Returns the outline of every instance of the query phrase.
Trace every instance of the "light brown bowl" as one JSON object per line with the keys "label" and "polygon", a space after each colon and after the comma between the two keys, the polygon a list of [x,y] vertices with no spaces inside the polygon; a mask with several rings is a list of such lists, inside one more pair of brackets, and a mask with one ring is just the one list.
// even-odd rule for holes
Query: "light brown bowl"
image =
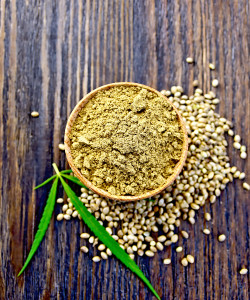
{"label": "light brown bowl", "polygon": [[186,159],[188,146],[188,139],[185,125],[180,114],[173,104],[165,97],[167,102],[171,105],[176,112],[178,116],[184,136],[183,148],[180,160],[175,166],[173,174],[166,180],[165,184],[149,192],[134,196],[125,196],[113,195],[104,190],[97,187],[92,184],[88,179],[83,176],[79,170],[74,165],[70,147],[71,141],[70,143],[69,135],[71,131],[72,126],[79,112],[88,101],[99,91],[108,89],[117,86],[135,86],[139,87],[144,88],[160,96],[160,97],[164,97],[161,93],[154,89],[150,87],[141,84],[129,82],[119,82],[117,83],[113,83],[106,85],[100,87],[92,91],[83,98],[76,106],[72,112],[68,120],[65,131],[65,135],[64,139],[66,156],[70,166],[72,170],[81,182],[93,191],[98,194],[104,197],[115,200],[122,201],[131,201],[140,200],[144,199],[149,198],[159,193],[167,187],[172,184],[181,171],[183,166]]}

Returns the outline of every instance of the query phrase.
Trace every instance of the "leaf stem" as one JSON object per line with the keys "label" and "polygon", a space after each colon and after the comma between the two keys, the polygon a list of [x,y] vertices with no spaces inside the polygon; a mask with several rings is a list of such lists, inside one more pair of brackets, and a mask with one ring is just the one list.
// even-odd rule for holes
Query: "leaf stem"
{"label": "leaf stem", "polygon": [[52,165],[57,175],[61,178],[61,175],[56,164],[54,162]]}

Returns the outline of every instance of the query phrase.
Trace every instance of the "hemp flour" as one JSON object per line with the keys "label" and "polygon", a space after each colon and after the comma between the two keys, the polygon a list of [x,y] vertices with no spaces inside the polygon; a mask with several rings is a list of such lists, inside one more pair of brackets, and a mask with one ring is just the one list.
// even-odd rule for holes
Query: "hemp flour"
{"label": "hemp flour", "polygon": [[170,104],[164,98],[144,88],[133,86],[117,86],[109,89],[97,92],[88,102],[79,113],[72,127],[70,136],[72,157],[75,165],[87,179],[99,188],[107,191],[113,195],[139,195],[157,188],[164,184],[166,180],[173,172],[174,168],[181,156],[184,137],[177,114]]}

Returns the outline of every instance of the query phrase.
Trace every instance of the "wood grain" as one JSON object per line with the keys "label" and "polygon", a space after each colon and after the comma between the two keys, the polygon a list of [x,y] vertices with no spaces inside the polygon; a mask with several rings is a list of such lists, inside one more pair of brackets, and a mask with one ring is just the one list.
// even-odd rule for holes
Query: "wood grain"
{"label": "wood grain", "polygon": [[[65,154],[59,151],[58,143],[62,142],[67,118],[75,105],[84,95],[98,86],[118,81],[133,81],[148,85],[159,90],[178,84],[182,85],[187,93],[192,93],[192,79],[198,79],[201,86],[205,91],[210,89],[212,78],[219,78],[220,85],[216,91],[221,101],[218,112],[235,123],[235,131],[242,136],[243,143],[250,147],[249,48],[249,0],[177,1],[104,0],[100,1],[63,0],[59,1],[33,0],[0,0],[0,224],[0,299],[153,299],[151,294],[138,279],[114,258],[95,264],[89,259],[96,251],[90,247],[90,255],[84,255],[78,250],[83,243],[79,238],[79,233],[86,227],[80,222],[56,222],[56,214],[60,211],[57,206],[46,236],[35,257],[23,276],[16,278],[30,249],[41,216],[49,187],[33,192],[33,187],[52,174],[52,162],[56,162],[61,169],[66,167]],[[154,259],[136,258],[137,262],[150,280],[163,299],[249,299],[249,275],[243,277],[238,271],[244,265],[249,267],[249,194],[242,189],[241,182],[237,181],[227,187],[217,202],[212,207],[208,204],[200,211],[195,225],[181,224],[181,228],[190,232],[190,239],[182,241],[185,253],[193,253],[196,259],[195,263],[184,269],[179,262],[180,257],[171,247],[156,255]],[[229,150],[231,163],[247,173],[250,169],[250,159],[240,160],[229,139]],[[213,220],[209,226],[212,232],[211,237],[204,236],[201,230],[205,225],[203,215],[206,210],[212,214]],[[216,237],[223,232],[228,236],[225,243],[219,244]],[[173,263],[169,266],[163,266],[162,259],[171,256]],[[184,61],[188,55],[194,57],[196,64],[190,65]],[[36,119],[29,117],[33,110],[39,111],[40,117]],[[216,64],[215,72],[208,68],[209,61]]]}

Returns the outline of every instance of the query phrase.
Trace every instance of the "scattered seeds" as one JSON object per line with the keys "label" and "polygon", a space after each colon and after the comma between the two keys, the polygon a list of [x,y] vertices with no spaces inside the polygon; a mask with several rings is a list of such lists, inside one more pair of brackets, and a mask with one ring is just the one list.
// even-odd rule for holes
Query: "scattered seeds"
{"label": "scattered seeds", "polygon": [[209,221],[211,220],[211,215],[209,213],[205,213],[205,215],[204,215],[206,220]]}
{"label": "scattered seeds", "polygon": [[35,118],[39,117],[39,112],[35,111],[33,111],[32,113],[31,111],[31,116]]}
{"label": "scattered seeds", "polygon": [[171,96],[171,91],[166,90],[162,90],[161,92],[163,95],[168,97]]}
{"label": "scattered seeds", "polygon": [[[197,88],[195,91],[196,94],[199,94],[200,97],[203,93],[203,91],[201,89]],[[201,98],[198,99],[203,100]]]}
{"label": "scattered seeds", "polygon": [[137,251],[137,253],[139,256],[143,256],[144,255],[144,251],[140,249]]}
{"label": "scattered seeds", "polygon": [[216,79],[215,78],[212,82],[212,86],[214,87],[218,87],[219,83],[220,82]]}
{"label": "scattered seeds", "polygon": [[163,260],[163,263],[167,265],[171,263],[171,259],[167,258]]}
{"label": "scattered seeds", "polygon": [[65,151],[65,145],[61,143],[61,144],[58,145],[58,147],[61,151]]}
{"label": "scattered seeds", "polygon": [[98,262],[102,259],[98,256],[95,256],[91,259],[95,262]]}
{"label": "scattered seeds", "polygon": [[62,211],[65,212],[66,212],[68,208],[68,204],[64,204],[62,208]]}
{"label": "scattered seeds", "polygon": [[248,273],[248,270],[245,268],[243,268],[238,272],[242,275],[244,275]]}
{"label": "scattered seeds", "polygon": [[89,252],[89,249],[85,246],[83,246],[80,248],[82,252],[87,253]]}
{"label": "scattered seeds", "polygon": [[243,188],[249,191],[250,189],[250,185],[246,182],[243,183]]}
{"label": "scattered seeds", "polygon": [[181,96],[181,92],[176,92],[175,94],[174,92],[174,97],[180,97]]}
{"label": "scattered seeds", "polygon": [[195,224],[195,219],[192,217],[191,216],[188,220],[192,225]]}
{"label": "scattered seeds", "polygon": [[241,152],[246,152],[246,150],[247,150],[245,145],[242,145],[240,149]]}
{"label": "scattered seeds", "polygon": [[172,244],[171,240],[167,240],[164,244],[166,246],[170,246]]}
{"label": "scattered seeds", "polygon": [[159,242],[163,242],[166,241],[166,236],[162,235],[163,236],[159,236],[158,239]]}
{"label": "scattered seeds", "polygon": [[171,237],[171,242],[174,243],[176,243],[178,240],[178,236],[179,235],[175,234]]}
{"label": "scattered seeds", "polygon": [[207,235],[211,234],[210,233],[210,230],[206,228],[206,229],[203,230],[203,233]]}
{"label": "scattered seeds", "polygon": [[[158,242],[156,244],[156,248],[161,251],[164,249],[162,248],[164,248],[162,243]],[[137,251],[137,250],[138,249],[134,250]]]}
{"label": "scattered seeds", "polygon": [[70,220],[71,218],[71,216],[67,214],[64,214],[63,216],[65,220]]}
{"label": "scattered seeds", "polygon": [[[241,139],[232,130],[232,123],[215,113],[216,104],[220,102],[214,93],[210,91],[204,95],[202,89],[196,88],[194,94],[190,96],[183,95],[183,88],[174,85],[171,90],[163,90],[162,94],[168,97],[179,110],[186,124],[189,140],[188,156],[182,171],[176,179],[174,183],[161,193],[153,197],[152,201],[142,200],[134,202],[126,203],[105,199],[89,190],[82,188],[80,198],[86,207],[118,242],[123,249],[133,257],[135,255],[153,257],[156,252],[178,241],[178,235],[174,233],[182,220],[187,220],[190,224],[195,224],[195,214],[208,201],[213,204],[229,182],[232,182],[234,178],[244,179],[246,175],[234,166],[230,166],[225,135],[234,136],[234,146],[243,153],[247,153],[246,147],[240,144]],[[62,206],[63,214],[59,214],[61,219],[71,217],[64,213],[69,209],[73,210],[72,215],[76,212],[69,201]],[[102,244],[96,245],[100,252],[106,251],[106,255],[112,255],[111,251]],[[186,266],[193,259],[188,256],[182,259],[181,263]],[[207,221],[211,221],[211,214],[205,213],[204,217]],[[188,238],[189,234],[185,231],[181,231],[182,238]],[[243,186],[246,190],[250,190],[250,185],[244,181]],[[81,238],[90,238],[89,233],[82,233]],[[210,229],[204,228],[204,234],[210,234]],[[159,237],[155,239],[155,233],[159,231]],[[164,264],[171,263],[171,260],[167,258],[165,263]],[[92,245],[99,242],[94,239]],[[192,84],[197,87],[198,81]],[[176,252],[183,247],[179,246]]]}
{"label": "scattered seeds", "polygon": [[58,198],[56,202],[60,204],[64,202],[63,198]]}
{"label": "scattered seeds", "polygon": [[182,233],[183,238],[188,239],[189,238],[189,234],[185,231],[181,231],[181,235]]}
{"label": "scattered seeds", "polygon": [[212,71],[213,70],[215,69],[215,65],[213,63],[209,63],[209,67]]}
{"label": "scattered seeds", "polygon": [[181,263],[183,266],[187,266],[188,265],[188,261],[187,258],[183,258],[181,261]]}
{"label": "scattered seeds", "polygon": [[103,260],[104,258],[105,260],[109,257],[108,256],[105,252],[101,252],[100,254]]}
{"label": "scattered seeds", "polygon": [[63,220],[64,216],[62,213],[61,213],[57,215],[57,220],[59,221]]}
{"label": "scattered seeds", "polygon": [[93,244],[95,239],[94,235],[93,237],[92,235],[89,239],[89,243]]}
{"label": "scattered seeds", "polygon": [[187,63],[193,63],[194,62],[193,58],[189,57],[187,57],[186,60]]}
{"label": "scattered seeds", "polygon": [[234,167],[231,167],[230,171],[232,171],[230,172],[234,174],[237,170],[237,167],[233,166]]}
{"label": "scattered seeds", "polygon": [[72,215],[73,211],[73,210],[69,208],[69,209],[66,210],[66,214],[71,215]]}
{"label": "scattered seeds", "polygon": [[186,257],[187,261],[192,264],[193,262],[194,264],[194,257],[192,255],[188,254]]}
{"label": "scattered seeds", "polygon": [[130,257],[133,261],[135,257],[135,255],[133,254],[129,254]]}
{"label": "scattered seeds", "polygon": [[199,83],[198,84],[198,80],[194,80],[193,82],[193,86],[196,87],[197,87]]}
{"label": "scattered seeds", "polygon": [[195,203],[191,203],[190,205],[192,209],[197,210],[201,207]]}
{"label": "scattered seeds", "polygon": [[171,89],[171,94],[173,94],[174,95],[177,91],[177,87],[176,86],[172,86]]}
{"label": "scattered seeds", "polygon": [[106,252],[110,257],[112,254],[112,253],[110,249],[108,248],[107,247]]}
{"label": "scattered seeds", "polygon": [[241,137],[239,135],[235,135],[234,137],[234,141],[239,143],[241,141]]}
{"label": "scattered seeds", "polygon": [[235,149],[240,149],[241,148],[241,144],[239,142],[235,142],[234,141],[233,146]]}
{"label": "scattered seeds", "polygon": [[75,211],[72,213],[72,217],[76,218],[77,216],[78,218],[78,213],[79,212]]}
{"label": "scattered seeds", "polygon": [[218,241],[220,242],[224,242],[226,240],[226,236],[223,234],[222,234],[218,236]]}
{"label": "scattered seeds", "polygon": [[245,152],[241,152],[240,156],[242,159],[246,159],[247,157],[247,153]]}
{"label": "scattered seeds", "polygon": [[80,238],[87,239],[91,236],[90,235],[89,233],[82,233],[80,236]]}
{"label": "scattered seeds", "polygon": [[241,174],[240,172],[239,179],[241,180],[245,178],[245,173],[243,171]]}
{"label": "scattered seeds", "polygon": [[98,247],[99,252],[100,251],[103,251],[106,247],[104,244],[100,244]]}
{"label": "scattered seeds", "polygon": [[150,251],[152,250],[147,250],[145,253],[147,256],[152,257],[154,256],[154,252]]}
{"label": "scattered seeds", "polygon": [[182,252],[183,248],[184,247],[178,246],[176,249],[176,251],[177,253]]}

